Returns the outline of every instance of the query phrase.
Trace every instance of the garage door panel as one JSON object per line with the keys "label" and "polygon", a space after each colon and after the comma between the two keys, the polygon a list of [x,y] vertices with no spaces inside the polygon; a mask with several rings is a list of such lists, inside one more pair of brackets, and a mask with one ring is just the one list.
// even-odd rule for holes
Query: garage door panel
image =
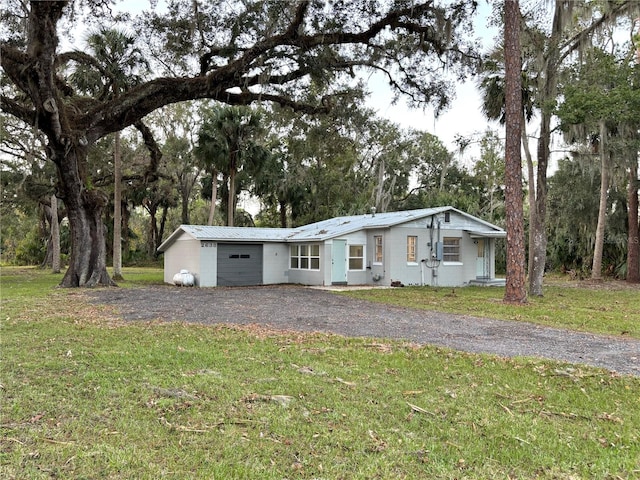
{"label": "garage door panel", "polygon": [[217,284],[220,286],[232,286],[261,285],[263,282],[263,273],[262,269],[263,259],[263,250],[262,245],[252,245],[218,244],[217,265]]}

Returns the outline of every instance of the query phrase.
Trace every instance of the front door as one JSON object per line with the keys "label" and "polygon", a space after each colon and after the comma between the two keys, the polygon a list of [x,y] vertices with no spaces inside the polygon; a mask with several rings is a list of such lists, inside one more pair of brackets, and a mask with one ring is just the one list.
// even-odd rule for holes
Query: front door
{"label": "front door", "polygon": [[347,268],[346,245],[346,240],[333,240],[332,249],[332,261],[331,280],[332,284],[347,284]]}
{"label": "front door", "polygon": [[476,272],[476,278],[480,279],[484,279],[489,278],[488,259],[488,252],[487,254],[488,246],[488,240],[480,238],[481,239],[477,239],[477,249]]}

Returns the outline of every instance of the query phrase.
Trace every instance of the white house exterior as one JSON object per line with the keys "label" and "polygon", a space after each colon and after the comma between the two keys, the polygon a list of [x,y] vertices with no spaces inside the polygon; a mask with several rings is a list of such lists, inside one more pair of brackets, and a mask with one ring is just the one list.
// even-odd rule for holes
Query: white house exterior
{"label": "white house exterior", "polygon": [[277,284],[286,283],[324,286],[331,285],[391,285],[393,281],[405,285],[462,286],[474,283],[486,284],[501,283],[495,277],[495,239],[506,237],[506,232],[498,227],[452,207],[440,207],[417,210],[339,217],[296,228],[259,228],[181,225],[158,249],[164,253],[164,281],[171,284],[175,274],[185,269],[194,275],[196,285],[203,287]]}

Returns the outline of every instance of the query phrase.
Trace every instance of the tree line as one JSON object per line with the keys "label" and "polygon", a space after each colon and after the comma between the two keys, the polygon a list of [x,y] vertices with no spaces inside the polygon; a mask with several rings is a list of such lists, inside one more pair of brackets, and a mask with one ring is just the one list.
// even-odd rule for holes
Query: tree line
{"label": "tree line", "polygon": [[[106,265],[112,261],[116,277],[123,252],[124,262],[153,260],[158,245],[179,223],[276,226],[294,226],[344,214],[451,205],[500,225],[521,225],[528,233],[528,251],[517,247],[528,261],[529,293],[541,296],[543,272],[556,268],[598,278],[607,273],[638,282],[638,64],[635,58],[639,34],[622,43],[612,34],[633,25],[637,2],[552,2],[551,27],[535,8],[510,0],[494,8],[494,22],[505,26],[505,38],[486,56],[478,54],[470,23],[476,2],[373,4],[369,2],[245,2],[241,9],[230,9],[226,2],[175,1],[167,11],[150,10],[136,19],[122,13],[113,18],[106,0],[10,3],[1,14],[7,25],[0,47],[5,81],[2,85],[2,261],[50,263],[61,250],[68,266],[63,286],[112,284]],[[447,106],[454,81],[477,72],[487,118],[506,122],[512,145],[522,146],[526,165],[524,185],[508,189],[507,178],[522,178],[521,161],[505,150],[505,139],[495,131],[480,132],[477,138],[458,138],[456,151],[449,151],[437,137],[422,131],[404,130],[363,107],[366,89],[358,72],[381,71],[395,91],[418,106],[430,105],[437,111]],[[59,51],[63,25],[81,18],[83,6],[92,11],[84,21],[109,19],[115,27],[93,26],[81,50]],[[562,132],[568,153],[550,177],[551,138]],[[259,211],[254,217],[238,207],[240,194],[253,198]],[[518,44],[507,44],[507,28],[518,30]],[[535,157],[528,148],[530,134],[538,138]],[[509,223],[520,202],[524,217]],[[115,26],[135,26],[136,36]],[[518,83],[507,82],[515,67]],[[480,146],[469,154],[472,141]],[[443,76],[443,64],[452,76]]]}

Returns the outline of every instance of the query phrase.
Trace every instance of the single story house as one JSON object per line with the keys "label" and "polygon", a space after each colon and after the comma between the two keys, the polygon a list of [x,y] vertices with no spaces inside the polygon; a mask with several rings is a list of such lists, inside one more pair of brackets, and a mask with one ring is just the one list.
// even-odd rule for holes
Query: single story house
{"label": "single story house", "polygon": [[205,287],[280,284],[287,283],[319,286],[338,285],[419,285],[462,286],[475,283],[484,284],[505,283],[495,277],[495,240],[506,236],[506,232],[497,226],[449,206],[415,210],[339,217],[295,228],[263,228],[181,225],[157,249],[164,254],[164,281],[172,284],[175,274],[187,269],[194,277],[196,286]]}

